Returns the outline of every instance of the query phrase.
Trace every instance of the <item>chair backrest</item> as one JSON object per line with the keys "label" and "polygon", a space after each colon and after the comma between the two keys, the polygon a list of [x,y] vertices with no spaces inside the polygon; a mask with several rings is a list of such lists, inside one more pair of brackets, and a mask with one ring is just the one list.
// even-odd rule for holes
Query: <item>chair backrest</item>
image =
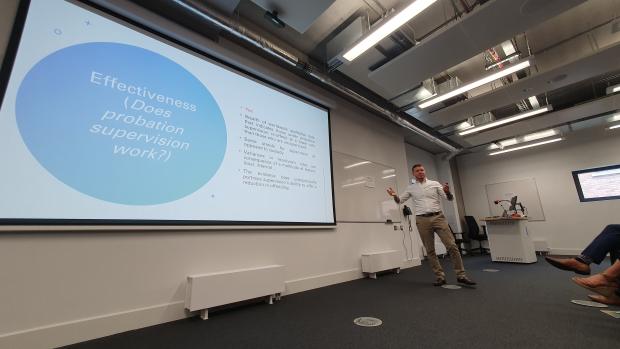
{"label": "chair backrest", "polygon": [[[461,240],[464,242],[469,242],[470,240],[468,235],[464,233],[455,233],[450,225],[448,223],[448,226],[456,241],[457,240]],[[457,234],[461,236],[460,237],[458,236],[457,235]]]}
{"label": "chair backrest", "polygon": [[473,238],[476,237],[480,235],[480,229],[478,224],[473,216],[464,216],[465,220],[468,230],[468,235]]}

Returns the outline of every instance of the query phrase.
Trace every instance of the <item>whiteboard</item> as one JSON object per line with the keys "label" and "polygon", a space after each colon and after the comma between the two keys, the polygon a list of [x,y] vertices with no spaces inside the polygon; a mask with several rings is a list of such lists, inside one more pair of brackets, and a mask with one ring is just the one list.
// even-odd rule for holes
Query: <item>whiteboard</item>
{"label": "whiteboard", "polygon": [[399,207],[385,190],[390,187],[397,191],[395,169],[373,162],[346,154],[333,151],[333,168],[336,211],[336,221],[341,222],[385,222],[389,220],[400,223],[401,218]]}
{"label": "whiteboard", "polygon": [[[545,219],[535,179],[531,178],[528,179],[516,180],[499,183],[489,184],[485,185],[491,216],[501,216],[503,212],[503,208],[493,202],[496,200],[509,200],[514,196],[518,197],[517,202],[520,202],[527,209],[526,213],[530,221],[544,221]],[[507,210],[510,205],[509,203],[502,203]]]}

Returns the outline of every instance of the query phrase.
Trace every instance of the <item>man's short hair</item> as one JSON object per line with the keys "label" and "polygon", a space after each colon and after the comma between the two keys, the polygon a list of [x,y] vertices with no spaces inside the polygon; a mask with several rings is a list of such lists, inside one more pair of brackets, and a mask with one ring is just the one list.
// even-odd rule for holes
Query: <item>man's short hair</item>
{"label": "man's short hair", "polygon": [[418,167],[423,167],[423,165],[421,164],[414,164],[412,168],[412,171],[416,171],[414,170]]}

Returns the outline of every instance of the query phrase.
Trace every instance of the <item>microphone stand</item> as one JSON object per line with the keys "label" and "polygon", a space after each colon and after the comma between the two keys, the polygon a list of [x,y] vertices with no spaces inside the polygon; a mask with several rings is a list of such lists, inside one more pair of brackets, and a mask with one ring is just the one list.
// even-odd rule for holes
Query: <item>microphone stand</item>
{"label": "microphone stand", "polygon": [[494,201],[496,205],[500,205],[500,208],[501,206],[503,210],[502,217],[504,218],[508,218],[509,216],[509,215],[506,208],[502,205],[502,202],[506,202],[510,203],[510,201],[506,200],[496,200]]}

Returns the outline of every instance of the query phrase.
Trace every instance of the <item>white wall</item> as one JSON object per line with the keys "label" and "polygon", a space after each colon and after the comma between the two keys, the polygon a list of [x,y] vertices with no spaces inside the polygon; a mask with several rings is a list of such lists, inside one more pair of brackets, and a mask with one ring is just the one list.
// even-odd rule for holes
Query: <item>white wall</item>
{"label": "white wall", "polygon": [[[74,231],[46,232],[43,227],[33,227],[34,232],[0,231],[0,348],[28,348],[53,347],[186,317],[183,307],[186,275],[272,264],[286,265],[287,294],[354,279],[361,277],[360,256],[362,252],[383,249],[402,249],[402,233],[383,223],[341,223],[334,229],[322,229],[166,231]],[[155,21],[163,30],[170,31],[209,52],[236,62],[256,73],[282,84],[331,108],[333,150],[388,165],[396,169],[399,189],[407,185],[408,172],[404,144],[400,129],[258,57],[224,40],[220,46],[135,8],[130,4],[118,0],[110,3],[120,4],[129,13]],[[10,22],[13,18],[9,12],[1,11],[0,23]],[[3,26],[0,36],[8,36],[7,28]],[[419,265],[419,258],[408,265]]]}
{"label": "white wall", "polygon": [[528,229],[535,239],[546,239],[552,253],[563,254],[579,254],[588,243],[609,223],[619,223],[620,200],[581,203],[577,194],[571,171],[620,163],[620,132],[596,129],[569,134],[565,141],[496,156],[488,156],[486,152],[461,156],[457,158],[466,214],[479,218],[490,215],[485,189],[486,184],[529,178],[535,178],[538,188],[541,202],[546,220],[541,222],[528,222]]}

